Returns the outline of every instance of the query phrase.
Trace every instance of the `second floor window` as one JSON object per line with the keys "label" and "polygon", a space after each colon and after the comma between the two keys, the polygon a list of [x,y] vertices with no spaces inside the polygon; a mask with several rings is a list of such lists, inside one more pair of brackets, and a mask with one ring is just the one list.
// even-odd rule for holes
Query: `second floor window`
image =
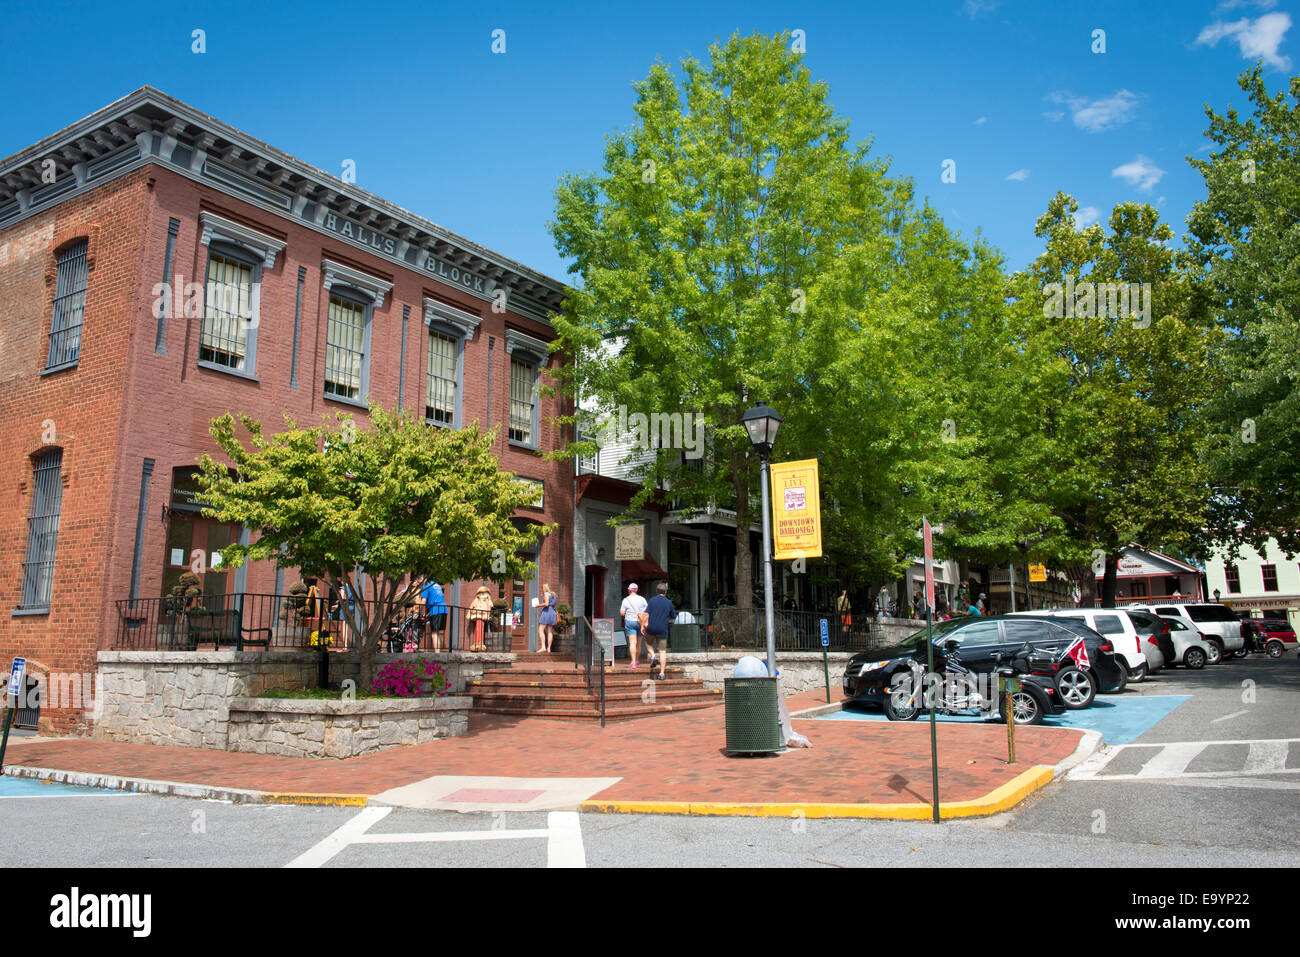
{"label": "second floor window", "polygon": [[256,267],[250,262],[226,253],[213,250],[209,256],[205,288],[205,305],[199,352],[199,361],[239,371],[252,372],[256,313]]}
{"label": "second floor window", "polygon": [[359,401],[363,401],[363,390],[366,371],[365,334],[368,308],[359,302],[337,294],[330,294],[328,309],[324,391],[326,395]]}
{"label": "second floor window", "polygon": [[511,395],[509,433],[509,440],[526,444],[536,444],[534,433],[535,393],[535,366],[513,359],[510,364],[511,378]]}
{"label": "second floor window", "polygon": [[1228,593],[1240,593],[1240,574],[1239,567],[1235,565],[1225,565],[1225,575]]}
{"label": "second floor window", "polygon": [[1262,564],[1261,569],[1263,584],[1263,590],[1267,592],[1274,592],[1278,591],[1278,582],[1276,565],[1272,564]]}
{"label": "second floor window", "polygon": [[455,425],[457,344],[451,337],[432,331],[429,337],[429,348],[426,385],[426,400],[425,417],[428,422],[451,426]]}
{"label": "second floor window", "polygon": [[87,242],[83,240],[67,247],[59,253],[57,264],[56,288],[47,362],[47,368],[52,369],[75,365],[78,361],[88,275]]}

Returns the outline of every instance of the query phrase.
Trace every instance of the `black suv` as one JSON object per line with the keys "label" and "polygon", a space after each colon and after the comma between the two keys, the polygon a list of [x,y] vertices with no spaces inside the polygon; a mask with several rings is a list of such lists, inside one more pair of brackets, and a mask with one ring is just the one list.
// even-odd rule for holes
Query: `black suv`
{"label": "black suv", "polygon": [[[937,623],[933,628],[933,636],[940,647],[949,641],[957,641],[962,665],[977,673],[992,672],[997,666],[997,655],[1009,658],[1026,643],[1038,650],[1047,651],[1059,658],[1079,638],[1083,638],[1091,667],[1085,671],[1076,667],[1072,661],[1062,662],[1056,677],[1057,690],[1064,705],[1073,710],[1089,705],[1096,692],[1122,691],[1126,684],[1126,676],[1116,661],[1111,642],[1077,620],[1047,616],[973,616]],[[922,629],[904,639],[855,655],[847,664],[843,681],[844,695],[851,700],[880,704],[887,680],[881,681],[891,669],[883,666],[884,662],[912,654],[918,640],[924,640],[926,630]]]}

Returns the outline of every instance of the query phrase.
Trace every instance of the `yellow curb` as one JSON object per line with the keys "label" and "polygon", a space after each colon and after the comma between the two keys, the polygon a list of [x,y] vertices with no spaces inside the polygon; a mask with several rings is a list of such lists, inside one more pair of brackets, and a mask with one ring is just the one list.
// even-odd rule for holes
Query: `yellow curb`
{"label": "yellow curb", "polygon": [[[590,800],[580,806],[580,811],[600,813],[680,814],[689,815],[787,817],[801,815],[806,818],[861,818],[915,820],[929,820],[932,815],[932,805],[917,803],[877,804],[827,803],[736,803],[702,802],[611,801]],[[990,815],[1009,809],[1053,780],[1054,772],[1052,766],[1035,766],[980,798],[969,801],[940,803],[940,817],[944,819]]]}
{"label": "yellow curb", "polygon": [[370,795],[360,794],[301,793],[289,792],[281,793],[265,792],[262,797],[262,803],[305,805],[365,806]]}

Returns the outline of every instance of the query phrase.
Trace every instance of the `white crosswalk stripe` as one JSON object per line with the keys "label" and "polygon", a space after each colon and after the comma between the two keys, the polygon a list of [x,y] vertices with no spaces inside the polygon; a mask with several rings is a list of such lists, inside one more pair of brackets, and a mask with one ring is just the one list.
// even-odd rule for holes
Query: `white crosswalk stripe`
{"label": "white crosswalk stripe", "polygon": [[[1273,776],[1300,774],[1300,767],[1287,768],[1288,755],[1292,744],[1300,751],[1300,739],[1259,739],[1160,743],[1137,743],[1104,747],[1067,773],[1066,780],[1127,781],[1150,781],[1204,786],[1294,789],[1300,787],[1300,782]],[[1188,771],[1188,767],[1209,749],[1220,749],[1247,745],[1247,752],[1240,769]],[[1138,770],[1122,773],[1103,773],[1122,754],[1135,749],[1141,754],[1152,751]]]}

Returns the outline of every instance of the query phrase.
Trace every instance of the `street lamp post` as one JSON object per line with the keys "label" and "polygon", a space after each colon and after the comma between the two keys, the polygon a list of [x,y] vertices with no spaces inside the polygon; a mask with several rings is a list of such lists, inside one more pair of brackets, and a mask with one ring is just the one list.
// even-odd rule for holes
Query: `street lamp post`
{"label": "street lamp post", "polygon": [[762,525],[763,529],[765,617],[768,673],[772,678],[776,676],[773,595],[772,552],[770,522],[769,456],[782,420],[778,414],[761,401],[757,406],[746,411],[742,418],[752,443],[760,454],[761,462],[761,486],[760,505],[763,515]]}

